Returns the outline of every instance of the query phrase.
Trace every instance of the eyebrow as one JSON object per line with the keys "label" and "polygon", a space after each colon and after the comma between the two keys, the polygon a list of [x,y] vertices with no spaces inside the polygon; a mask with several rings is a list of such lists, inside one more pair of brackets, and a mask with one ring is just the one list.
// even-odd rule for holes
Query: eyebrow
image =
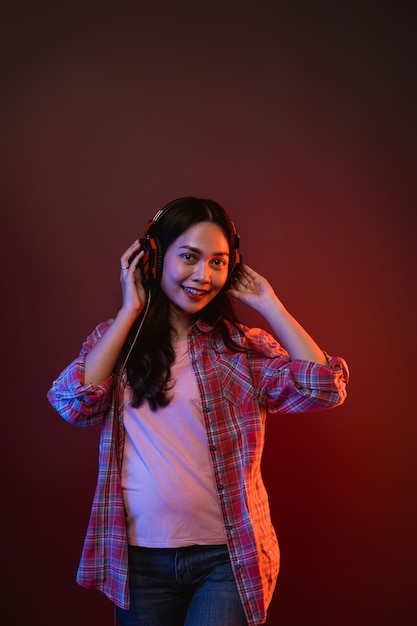
{"label": "eyebrow", "polygon": [[[193,246],[185,245],[181,246],[180,245],[179,249],[184,249],[201,254],[202,254],[202,251],[200,249]],[[229,252],[223,252],[225,251],[221,252],[216,252],[212,253],[212,256],[229,256]]]}

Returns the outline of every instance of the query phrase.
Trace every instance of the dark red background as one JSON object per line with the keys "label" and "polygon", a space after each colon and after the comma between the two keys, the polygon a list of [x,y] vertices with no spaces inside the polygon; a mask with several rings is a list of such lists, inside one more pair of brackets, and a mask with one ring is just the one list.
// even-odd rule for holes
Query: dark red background
{"label": "dark red background", "polygon": [[[270,626],[354,626],[416,623],[416,453],[415,104],[415,27],[404,5],[324,2],[298,3],[231,1],[79,3],[14,3],[2,23],[2,149],[3,411],[3,589],[13,625],[112,626],[112,606],[102,595],[76,586],[75,575],[95,484],[98,430],[70,428],[48,405],[45,396],[52,380],[77,352],[83,339],[97,322],[113,315],[119,303],[119,256],[162,204],[182,194],[209,196],[224,204],[237,224],[245,260],[270,279],[284,303],[327,351],[345,356],[352,371],[347,404],[329,413],[269,418],[264,470],[282,553],[282,567],[268,622]],[[248,322],[259,323],[253,314],[245,313]]]}

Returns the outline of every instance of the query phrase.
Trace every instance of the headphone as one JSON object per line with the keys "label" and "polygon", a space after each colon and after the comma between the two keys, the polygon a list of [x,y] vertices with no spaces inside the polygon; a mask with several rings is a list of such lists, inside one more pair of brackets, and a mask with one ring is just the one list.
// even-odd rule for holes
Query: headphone
{"label": "headphone", "polygon": [[[144,237],[140,238],[141,249],[145,252],[141,264],[143,276],[144,283],[152,284],[161,279],[162,273],[164,254],[156,233],[158,223],[161,219],[174,205],[177,206],[179,200],[174,200],[156,213],[154,217],[147,223],[144,233]],[[229,219],[230,230],[233,234],[233,248],[230,252],[228,276],[226,283],[224,287],[226,289],[230,286],[238,273],[242,264],[242,256],[239,250],[240,237],[237,233],[233,222]]]}

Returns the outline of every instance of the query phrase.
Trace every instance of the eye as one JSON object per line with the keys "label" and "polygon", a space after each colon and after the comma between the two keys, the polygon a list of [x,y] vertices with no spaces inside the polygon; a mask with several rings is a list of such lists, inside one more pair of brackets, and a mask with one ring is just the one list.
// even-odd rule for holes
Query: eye
{"label": "eye", "polygon": [[192,254],[187,252],[185,252],[180,255],[180,256],[183,260],[189,263],[191,263],[195,261],[195,255]]}
{"label": "eye", "polygon": [[227,266],[227,263],[225,259],[221,258],[215,258],[217,259],[213,259],[212,263],[217,267],[220,267]]}

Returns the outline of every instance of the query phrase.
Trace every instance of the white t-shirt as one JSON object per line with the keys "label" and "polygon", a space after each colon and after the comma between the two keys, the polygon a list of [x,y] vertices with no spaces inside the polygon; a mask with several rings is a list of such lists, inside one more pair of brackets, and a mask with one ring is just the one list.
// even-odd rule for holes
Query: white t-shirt
{"label": "white t-shirt", "polygon": [[200,396],[187,348],[187,339],[176,343],[176,359],[170,371],[175,384],[171,392],[174,396],[168,406],[152,412],[145,401],[138,410],[130,405],[131,391],[127,386],[125,393],[124,420],[125,438],[122,472],[122,485],[127,521],[128,544],[146,547],[181,547],[196,544],[206,545],[226,543],[226,538],[210,460],[204,418],[201,411]]}

